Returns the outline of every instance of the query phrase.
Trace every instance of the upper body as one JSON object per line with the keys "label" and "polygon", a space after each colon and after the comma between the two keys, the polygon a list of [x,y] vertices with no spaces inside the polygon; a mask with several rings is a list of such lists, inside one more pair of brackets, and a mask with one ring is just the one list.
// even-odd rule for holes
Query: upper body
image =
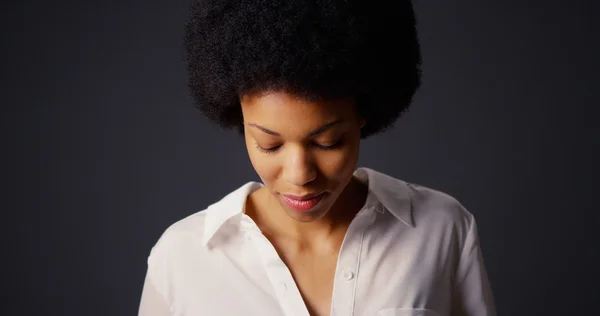
{"label": "upper body", "polygon": [[[495,307],[482,256],[475,219],[456,199],[439,191],[408,183],[367,168],[359,168],[353,175],[368,185],[368,196],[364,205],[351,222],[343,239],[334,273],[330,315],[402,315],[443,316],[447,315],[480,316],[495,315]],[[309,312],[292,274],[275,249],[256,224],[245,212],[247,195],[263,187],[263,183],[249,182],[205,210],[192,215],[169,227],[152,250],[148,260],[148,269],[140,309],[140,316],[203,315],[297,315],[308,316]]]}
{"label": "upper body", "polygon": [[139,316],[190,315],[309,315],[313,316],[354,315],[444,315],[483,316],[496,314],[483,263],[474,218],[458,202],[446,194],[407,183],[368,169],[357,169],[360,144],[363,139],[385,131],[407,110],[420,83],[420,52],[411,0],[400,0],[393,3],[361,0],[193,0],[184,37],[190,89],[196,106],[212,121],[226,128],[236,128],[244,138],[249,159],[261,182],[248,183],[208,208],[179,222],[168,229],[151,251]]}

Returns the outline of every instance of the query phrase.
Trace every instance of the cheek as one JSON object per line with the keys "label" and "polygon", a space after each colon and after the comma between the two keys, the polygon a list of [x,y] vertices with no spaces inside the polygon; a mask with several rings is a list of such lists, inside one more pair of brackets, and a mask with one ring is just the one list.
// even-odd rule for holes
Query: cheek
{"label": "cheek", "polygon": [[358,144],[354,144],[346,147],[342,150],[337,152],[321,154],[319,160],[319,168],[325,177],[336,182],[344,182],[351,177],[357,165],[358,159]]}

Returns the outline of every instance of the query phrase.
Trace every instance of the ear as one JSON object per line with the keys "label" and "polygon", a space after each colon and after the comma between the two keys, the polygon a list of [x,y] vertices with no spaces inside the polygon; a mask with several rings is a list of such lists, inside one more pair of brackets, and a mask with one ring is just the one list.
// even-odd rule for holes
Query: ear
{"label": "ear", "polygon": [[366,123],[366,120],[365,119],[361,119],[359,122],[360,128],[362,129]]}

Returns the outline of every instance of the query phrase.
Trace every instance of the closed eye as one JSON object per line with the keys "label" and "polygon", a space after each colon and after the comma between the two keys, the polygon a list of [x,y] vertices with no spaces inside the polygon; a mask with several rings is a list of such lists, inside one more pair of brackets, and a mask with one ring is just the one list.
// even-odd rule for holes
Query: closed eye
{"label": "closed eye", "polygon": [[[320,149],[325,150],[332,150],[338,148],[342,143],[341,139],[332,145],[324,145],[317,143],[313,143],[314,146]],[[261,147],[257,142],[256,147],[259,151],[266,153],[273,153],[277,151],[282,145],[272,146],[274,147],[267,148]]]}
{"label": "closed eye", "polygon": [[256,148],[260,151],[266,153],[272,153],[274,152],[282,146],[280,145],[269,148],[264,148],[257,144],[256,143]]}
{"label": "closed eye", "polygon": [[315,146],[321,149],[326,150],[331,150],[335,149],[341,145],[341,140],[339,140],[332,145],[327,146],[316,143],[314,143]]}

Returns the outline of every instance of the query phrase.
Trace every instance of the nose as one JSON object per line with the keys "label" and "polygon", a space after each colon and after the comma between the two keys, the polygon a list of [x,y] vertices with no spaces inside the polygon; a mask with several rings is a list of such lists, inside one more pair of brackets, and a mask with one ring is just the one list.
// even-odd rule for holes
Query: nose
{"label": "nose", "polygon": [[316,179],[317,175],[317,169],[312,157],[308,151],[300,147],[289,150],[283,169],[283,180],[290,184],[297,186],[302,186],[307,184]]}

